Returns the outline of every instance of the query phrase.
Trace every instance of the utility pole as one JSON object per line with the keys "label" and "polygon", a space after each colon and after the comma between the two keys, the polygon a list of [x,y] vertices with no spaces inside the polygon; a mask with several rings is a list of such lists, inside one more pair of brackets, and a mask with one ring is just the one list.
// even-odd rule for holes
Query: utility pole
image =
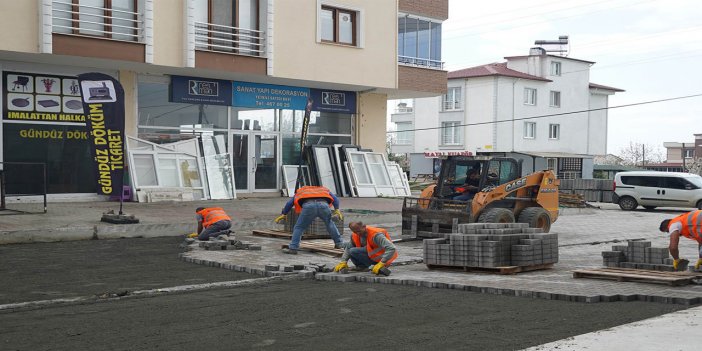
{"label": "utility pole", "polygon": [[643,144],[642,147],[642,168],[645,168],[645,144]]}
{"label": "utility pole", "polygon": [[681,171],[686,172],[686,168],[685,153],[685,144],[683,141],[681,151],[683,170]]}

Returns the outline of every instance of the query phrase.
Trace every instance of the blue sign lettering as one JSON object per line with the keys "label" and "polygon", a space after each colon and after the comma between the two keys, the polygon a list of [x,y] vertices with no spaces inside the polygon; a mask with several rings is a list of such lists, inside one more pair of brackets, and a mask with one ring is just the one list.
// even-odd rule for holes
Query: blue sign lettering
{"label": "blue sign lettering", "polygon": [[264,109],[280,109],[303,110],[305,109],[310,92],[308,88],[286,86],[262,84],[245,82],[233,82],[233,96],[232,100],[233,106]]}

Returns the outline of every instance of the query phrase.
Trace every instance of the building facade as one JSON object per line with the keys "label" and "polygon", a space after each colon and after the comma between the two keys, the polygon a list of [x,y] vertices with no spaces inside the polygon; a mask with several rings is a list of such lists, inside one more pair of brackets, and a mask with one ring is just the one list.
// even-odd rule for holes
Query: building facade
{"label": "building facade", "polygon": [[[48,195],[93,198],[92,167],[76,74],[99,71],[117,78],[125,89],[126,135],[157,144],[176,142],[206,135],[218,137],[217,146],[230,155],[238,193],[278,192],[281,187],[281,165],[296,164],[305,103],[308,96],[318,102],[312,108],[308,142],[314,144],[353,144],[381,152],[385,151],[387,99],[437,96],[446,92],[446,76],[440,56],[441,23],[448,18],[448,0],[410,0],[388,1],[364,0],[167,0],[50,0],[28,1],[0,0],[0,58],[2,109],[0,159],[4,164],[33,162],[46,164]],[[39,192],[40,174],[27,168],[21,176],[8,170],[8,193]],[[154,167],[176,167],[164,160]]]}
{"label": "building facade", "polygon": [[533,48],[529,55],[506,57],[506,62],[490,64],[449,72],[447,92],[443,97],[415,99],[411,111],[398,111],[390,116],[398,132],[391,152],[409,154],[412,174],[432,173],[432,158],[443,155],[468,154],[514,157],[523,161],[523,173],[549,168],[557,171],[559,176],[569,178],[592,178],[593,155],[605,155],[607,146],[607,109],[609,96],[623,90],[589,82],[589,69],[593,62],[568,57],[549,55],[540,48]]}
{"label": "building facade", "polygon": [[649,170],[676,172],[687,172],[690,170],[690,166],[702,155],[702,134],[694,134],[695,139],[694,142],[664,142],[663,145],[666,150],[666,158],[665,162],[659,163],[650,163],[645,165],[645,168]]}

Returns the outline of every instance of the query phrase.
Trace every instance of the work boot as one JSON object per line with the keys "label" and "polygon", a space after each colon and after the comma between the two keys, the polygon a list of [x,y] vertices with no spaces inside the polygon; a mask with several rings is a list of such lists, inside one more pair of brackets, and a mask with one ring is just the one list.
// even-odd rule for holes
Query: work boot
{"label": "work boot", "polygon": [[343,242],[337,242],[336,244],[335,242],[334,248],[337,249],[341,249],[345,248],[345,243]]}
{"label": "work boot", "polygon": [[298,251],[297,249],[284,248],[283,247],[282,252],[286,254],[297,255]]}

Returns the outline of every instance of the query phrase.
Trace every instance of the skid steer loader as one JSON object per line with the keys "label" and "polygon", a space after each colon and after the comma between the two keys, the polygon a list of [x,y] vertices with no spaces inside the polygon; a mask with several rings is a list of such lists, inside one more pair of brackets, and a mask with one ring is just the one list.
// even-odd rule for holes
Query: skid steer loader
{"label": "skid steer loader", "polygon": [[[402,215],[402,234],[420,238],[431,238],[442,237],[446,233],[455,232],[457,224],[474,222],[487,223],[506,223],[517,222],[528,223],[530,227],[543,229],[547,233],[558,216],[558,189],[559,181],[551,170],[540,171],[521,177],[521,163],[512,158],[487,158],[463,156],[449,156],[442,160],[441,169],[437,182],[423,190],[420,197],[406,197],[403,204]],[[475,172],[479,173],[478,190],[469,201],[453,200],[458,196],[470,174]]]}

